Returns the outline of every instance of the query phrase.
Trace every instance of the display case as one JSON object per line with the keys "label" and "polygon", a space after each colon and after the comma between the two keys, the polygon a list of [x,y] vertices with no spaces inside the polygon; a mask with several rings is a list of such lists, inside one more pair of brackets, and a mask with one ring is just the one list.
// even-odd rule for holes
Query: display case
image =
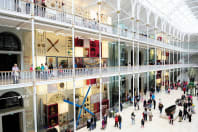
{"label": "display case", "polygon": [[59,124],[58,121],[58,104],[52,104],[50,105],[45,105],[45,123],[47,128],[51,128],[58,125]]}

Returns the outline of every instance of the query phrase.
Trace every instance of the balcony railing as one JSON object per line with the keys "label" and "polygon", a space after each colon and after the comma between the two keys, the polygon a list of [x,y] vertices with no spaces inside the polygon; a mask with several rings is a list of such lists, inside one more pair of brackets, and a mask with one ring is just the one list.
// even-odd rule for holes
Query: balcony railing
{"label": "balcony railing", "polygon": [[[135,65],[134,70],[132,66],[121,66],[119,70],[119,67],[102,67],[101,70],[101,76],[115,76],[120,74],[123,75],[134,73],[140,73],[152,71],[164,70],[176,68],[193,67],[198,65],[191,65],[177,64],[175,65],[152,65],[136,66]],[[33,72],[31,71],[21,71],[17,73],[17,74],[11,71],[4,71],[0,72],[0,85],[5,85],[23,83],[31,83],[32,81],[32,76]],[[40,82],[48,80],[59,80],[63,79],[72,78],[73,69],[52,69],[54,70],[40,71],[42,70],[38,71],[35,72],[36,80],[38,82]],[[100,69],[99,67],[96,67],[92,68],[76,68],[75,71],[75,76],[76,78],[83,77],[85,78],[90,77],[99,77],[100,75]]]}
{"label": "balcony railing", "polygon": [[[69,8],[54,8],[44,7],[40,5],[36,4],[34,6],[34,15],[38,17],[44,18],[50,20],[58,22],[56,23],[61,23],[72,24],[72,18],[71,9]],[[0,9],[29,15],[31,14],[32,10],[31,5],[33,4],[27,0],[1,0],[3,1],[0,5]],[[99,26],[97,21],[95,20],[87,19],[77,14],[75,14],[74,19],[74,24],[77,26],[86,28],[91,29],[97,31],[99,30]],[[133,35],[133,33],[129,31],[124,29],[120,29],[120,35],[129,39],[135,38],[135,39],[146,42],[150,42],[156,45],[162,46],[165,44],[160,41],[155,41],[154,39],[150,38],[147,39],[145,36],[141,36],[141,34],[139,38],[138,37]],[[100,29],[102,32],[114,35],[116,35],[118,34],[117,27],[105,24],[101,24]],[[170,46],[166,45],[166,46],[170,48]]]}

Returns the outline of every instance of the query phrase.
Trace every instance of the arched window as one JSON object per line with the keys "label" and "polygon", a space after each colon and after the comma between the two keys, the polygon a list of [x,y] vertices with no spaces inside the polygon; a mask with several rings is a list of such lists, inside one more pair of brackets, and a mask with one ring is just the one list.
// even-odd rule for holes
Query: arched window
{"label": "arched window", "polygon": [[18,37],[12,33],[8,32],[2,32],[4,33],[0,33],[0,50],[13,51],[21,51],[21,43]]}
{"label": "arched window", "polygon": [[0,97],[0,109],[10,108],[13,107],[18,107],[16,106],[20,107],[23,107],[23,100],[18,93],[14,92],[8,92],[4,94]]}

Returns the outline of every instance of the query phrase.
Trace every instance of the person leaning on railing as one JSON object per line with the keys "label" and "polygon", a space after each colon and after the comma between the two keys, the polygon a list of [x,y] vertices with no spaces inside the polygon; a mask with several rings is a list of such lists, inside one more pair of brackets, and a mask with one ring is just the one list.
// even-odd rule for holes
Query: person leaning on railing
{"label": "person leaning on railing", "polygon": [[19,83],[19,73],[20,71],[17,65],[18,64],[14,64],[13,68],[12,66],[12,70],[13,82],[14,84]]}

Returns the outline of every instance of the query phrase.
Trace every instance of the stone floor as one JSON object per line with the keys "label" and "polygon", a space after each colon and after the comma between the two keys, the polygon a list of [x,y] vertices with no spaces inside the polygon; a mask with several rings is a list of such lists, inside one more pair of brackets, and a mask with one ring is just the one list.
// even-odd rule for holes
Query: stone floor
{"label": "stone floor", "polygon": [[[121,113],[122,119],[122,128],[121,130],[117,128],[114,127],[114,119],[112,118],[108,118],[108,124],[105,130],[102,130],[101,128],[101,124],[98,120],[97,124],[97,128],[92,132],[106,131],[104,132],[116,132],[120,131],[127,132],[133,131],[140,132],[197,132],[198,128],[198,109],[196,108],[195,109],[196,112],[197,113],[192,115],[192,121],[190,124],[187,119],[179,123],[177,118],[174,122],[174,125],[170,125],[168,121],[168,119],[161,118],[159,112],[158,108],[155,111],[154,109],[152,110],[153,116],[153,121],[151,122],[147,121],[146,123],[145,121],[145,127],[143,128],[141,128],[141,122],[143,109],[142,106],[143,103],[141,101],[140,106],[140,110],[136,110],[136,112],[133,107],[129,107],[124,109]],[[158,104],[160,98],[162,100],[160,101],[164,104],[164,108],[166,108],[174,104],[176,99],[181,97],[182,93],[180,90],[172,90],[170,94],[165,93],[164,91],[158,94],[156,94],[156,103],[158,107]],[[132,125],[130,117],[132,111],[134,111],[136,116],[136,120],[135,125]],[[194,100],[195,107],[197,107],[198,106],[198,102],[197,97],[193,97],[193,102]],[[85,132],[88,131],[86,127],[83,128],[77,131],[81,132]],[[178,114],[179,109],[181,109],[182,108],[177,107],[176,112],[174,116],[176,119],[176,117]],[[163,108],[163,111],[162,116],[165,116],[165,113]]]}

